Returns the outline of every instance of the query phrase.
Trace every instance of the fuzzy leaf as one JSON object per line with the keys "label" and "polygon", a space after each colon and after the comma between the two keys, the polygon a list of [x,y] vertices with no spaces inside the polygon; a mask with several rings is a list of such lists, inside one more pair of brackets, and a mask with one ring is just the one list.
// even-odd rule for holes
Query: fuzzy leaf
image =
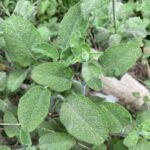
{"label": "fuzzy leaf", "polygon": [[130,114],[125,108],[118,104],[116,104],[105,102],[106,103],[102,103],[99,107],[101,112],[105,111],[105,113],[104,114],[107,121],[107,123],[109,127],[110,132],[113,133],[117,133],[121,132],[124,128],[125,127],[131,123],[131,116]]}
{"label": "fuzzy leaf", "polygon": [[135,44],[131,43],[129,44],[121,44],[117,46],[111,47],[106,50],[100,59],[100,63],[102,66],[105,74],[109,76],[118,76],[123,74],[129,70],[127,69],[129,69],[135,64],[137,60],[141,55],[141,51],[139,47]]}
{"label": "fuzzy leaf", "polygon": [[19,137],[22,145],[24,145],[31,146],[32,142],[31,141],[31,137],[29,133],[23,130],[20,130],[20,134]]}
{"label": "fuzzy leaf", "polygon": [[39,140],[40,150],[61,150],[59,149],[64,150],[69,150],[74,144],[75,146],[75,142],[74,138],[71,137],[71,136],[64,133],[50,133],[48,134],[47,134],[41,137],[40,138]]}
{"label": "fuzzy leaf", "polygon": [[80,8],[80,4],[79,3],[70,8],[68,12],[65,15],[61,23],[60,22],[59,37],[58,42],[61,48],[66,48],[68,46],[71,35],[76,31],[79,30],[82,34],[85,33],[87,26],[87,22],[83,19]]}
{"label": "fuzzy leaf", "polygon": [[92,64],[84,64],[82,68],[82,75],[84,79],[89,87],[95,90],[100,90],[102,87],[102,83],[100,77],[100,76],[102,72],[101,67],[100,68],[99,64],[95,63],[90,63]]}
{"label": "fuzzy leaf", "polygon": [[4,33],[4,37],[6,44],[7,48],[6,50],[8,54],[12,61],[16,62],[22,66],[28,66],[33,63],[35,58],[31,52],[31,48],[33,44],[41,42],[42,40],[40,36],[40,35],[36,29],[29,21],[18,16],[12,16],[5,21],[4,22],[3,27]]}
{"label": "fuzzy leaf", "polygon": [[32,73],[32,79],[36,82],[42,85],[50,87],[52,90],[62,92],[71,88],[72,84],[73,73],[72,72],[70,68],[66,67],[63,63],[56,62],[53,62],[49,63],[44,63],[34,67]]}
{"label": "fuzzy leaf", "polygon": [[131,147],[136,145],[140,137],[137,132],[138,131],[134,130],[128,134],[125,138],[123,142],[124,145],[128,147]]}
{"label": "fuzzy leaf", "polygon": [[44,56],[45,56],[55,59],[59,57],[59,54],[56,48],[51,45],[50,45],[47,43],[40,43],[36,44],[32,46],[32,50],[34,53],[38,53],[43,55]]}
{"label": "fuzzy leaf", "polygon": [[[20,135],[19,134],[20,130],[20,126],[13,125],[15,126],[4,126],[4,130],[8,137],[12,138],[12,137]],[[4,123],[17,124],[18,122],[17,118],[16,118],[12,112],[5,112],[4,117]]]}
{"label": "fuzzy leaf", "polygon": [[[102,111],[101,113],[99,110],[99,109],[95,103],[94,103],[89,99],[83,96],[78,95],[76,94],[72,94],[74,95],[70,95],[67,99],[66,102],[63,103],[61,108],[60,117],[61,122],[63,123],[69,133],[78,139],[92,144],[98,145],[104,142],[104,141],[108,135],[107,124]],[[84,126],[84,131],[83,129]]]}
{"label": "fuzzy leaf", "polygon": [[18,71],[11,72],[8,78],[7,85],[7,87],[8,91],[13,92],[17,90],[21,85],[22,83],[25,79],[27,75],[27,71],[20,70],[16,70]]}
{"label": "fuzzy leaf", "polygon": [[35,86],[33,87],[27,91],[27,93],[21,97],[20,102],[19,100],[18,113],[19,121],[23,130],[30,132],[34,130],[43,120],[46,116],[47,115],[50,103],[50,99],[51,95],[48,89],[45,89],[39,86]]}
{"label": "fuzzy leaf", "polygon": [[92,11],[99,8],[99,9],[108,1],[106,0],[81,0],[81,4],[79,5],[81,5],[81,9],[83,17],[86,19]]}

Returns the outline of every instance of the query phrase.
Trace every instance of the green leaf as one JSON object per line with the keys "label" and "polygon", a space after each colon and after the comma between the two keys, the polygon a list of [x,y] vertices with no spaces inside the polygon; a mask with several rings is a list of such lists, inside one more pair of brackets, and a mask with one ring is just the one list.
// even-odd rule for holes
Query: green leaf
{"label": "green leaf", "polygon": [[19,0],[16,5],[15,9],[14,10],[14,14],[21,16],[28,19],[33,20],[36,13],[36,9],[35,5],[30,2],[31,1],[25,0]]}
{"label": "green leaf", "polygon": [[27,132],[23,130],[20,130],[20,134],[19,137],[22,145],[32,146],[31,145],[32,143],[30,134]]}
{"label": "green leaf", "polygon": [[43,55],[44,56],[51,57],[49,58],[57,59],[59,56],[59,54],[56,48],[51,45],[50,45],[47,43],[39,43],[37,44],[36,44],[32,46],[32,50],[34,53],[38,53]]}
{"label": "green leaf", "polygon": [[100,75],[102,74],[102,70],[100,66],[97,62],[93,62],[93,63],[86,64],[88,63],[83,64],[82,69],[82,75],[84,79],[89,87],[95,90],[101,90],[102,86],[102,81],[101,83]]}
{"label": "green leaf", "polygon": [[5,21],[4,22],[3,27],[4,33],[4,37],[6,44],[7,48],[6,50],[8,54],[12,61],[16,62],[22,66],[28,66],[34,62],[35,60],[35,58],[31,52],[31,48],[33,44],[41,42],[42,40],[40,36],[40,35],[36,29],[30,22],[23,18],[18,16],[11,16]]}
{"label": "green leaf", "polygon": [[141,51],[139,47],[135,44],[131,43],[127,44],[121,44],[117,46],[111,47],[106,50],[100,59],[100,63],[102,66],[105,74],[109,76],[117,76],[121,75],[125,73],[135,64],[137,60],[141,55]]}
{"label": "green leaf", "polygon": [[125,108],[118,104],[108,103],[110,102],[106,102],[102,103],[99,107],[100,111],[104,112],[105,110],[104,116],[105,114],[105,118],[107,121],[108,126],[111,133],[118,133],[122,131],[125,127],[131,123],[131,116],[130,114]]}
{"label": "green leaf", "polygon": [[131,17],[133,18],[129,18],[125,23],[123,26],[122,32],[127,36],[131,36],[131,35],[136,38],[139,37],[144,38],[146,37],[148,33],[147,34],[146,28],[149,24],[149,19],[148,22],[145,18],[145,20],[143,20],[139,17]]}
{"label": "green leaf", "polygon": [[149,9],[150,5],[150,1],[148,0],[144,0],[143,2],[142,0],[142,5],[140,5],[141,7],[141,9],[143,16],[148,18],[149,20],[150,16],[150,13]]}
{"label": "green leaf", "polygon": [[74,144],[75,146],[75,142],[74,138],[69,135],[68,135],[64,133],[50,133],[48,134],[47,134],[41,137],[40,138],[39,140],[40,150],[61,150],[59,149],[64,150],[69,150]]}
{"label": "green leaf", "polygon": [[4,91],[5,90],[6,82],[6,73],[4,72],[0,72],[0,91]]}
{"label": "green leaf", "polygon": [[50,87],[52,90],[62,92],[70,89],[72,85],[72,81],[73,75],[72,70],[64,65],[63,63],[56,62],[53,62],[49,63],[44,63],[34,67],[32,73],[32,79],[36,82],[42,85]]}
{"label": "green leaf", "polygon": [[81,0],[81,5],[80,3],[81,7],[82,14],[85,19],[87,19],[87,18],[92,11],[97,9],[101,9],[101,6],[102,8],[105,3],[106,5],[107,0]]}
{"label": "green leaf", "polygon": [[0,150],[12,150],[7,146],[0,146]]}
{"label": "green leaf", "polygon": [[61,48],[65,48],[68,47],[69,41],[71,36],[74,32],[78,30],[83,34],[84,34],[87,28],[87,22],[83,19],[80,8],[80,3],[77,4],[70,8],[68,12],[65,15],[61,23],[60,24],[59,33],[59,37],[58,42]]}
{"label": "green leaf", "polygon": [[[78,139],[86,142],[92,144],[98,145],[104,142],[108,135],[107,125],[103,112],[100,112],[98,106],[89,99],[86,97],[80,95],[74,94],[72,95],[70,95],[67,99],[62,105],[60,113],[60,119],[61,121],[64,125],[69,133]],[[84,126],[84,131],[83,129]]]}
{"label": "green leaf", "polygon": [[128,149],[131,150],[149,150],[150,146],[150,142],[142,138],[138,141],[137,145],[130,148]]}
{"label": "green leaf", "polygon": [[125,138],[123,142],[124,145],[128,147],[131,147],[136,145],[140,137],[137,132],[138,131],[134,130],[128,134]]}
{"label": "green leaf", "polygon": [[20,135],[19,134],[20,130],[20,126],[14,124],[18,124],[18,120],[17,119],[12,112],[5,112],[4,117],[4,123],[13,124],[15,125],[8,126],[4,126],[4,130],[8,137],[12,138],[12,137]]}
{"label": "green leaf", "polygon": [[7,84],[7,88],[9,92],[13,92],[17,90],[21,85],[25,79],[27,75],[27,71],[25,70],[26,71],[22,70],[17,70],[15,71],[10,73],[8,79]]}
{"label": "green leaf", "polygon": [[48,89],[44,88],[43,88],[40,86],[35,86],[33,87],[27,91],[27,93],[21,97],[20,102],[19,100],[18,113],[19,121],[23,130],[30,132],[34,130],[44,119],[48,113],[50,103],[50,99],[51,95]]}

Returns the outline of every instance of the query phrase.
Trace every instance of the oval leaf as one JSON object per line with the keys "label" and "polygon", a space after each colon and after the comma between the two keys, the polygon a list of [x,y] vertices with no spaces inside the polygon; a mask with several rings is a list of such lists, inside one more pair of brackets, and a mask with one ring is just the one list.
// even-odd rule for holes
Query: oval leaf
{"label": "oval leaf", "polygon": [[27,75],[27,71],[20,70],[16,70],[18,71],[11,72],[8,78],[7,85],[7,87],[8,91],[13,92],[17,90],[21,85],[22,83],[25,79]]}
{"label": "oval leaf", "polygon": [[121,45],[111,47],[106,50],[100,59],[100,62],[106,75],[111,76],[117,76],[121,75],[125,73],[135,64],[137,60],[141,55],[141,51],[139,47],[135,44],[132,43],[128,44],[119,44]]}
{"label": "oval leaf", "polygon": [[[20,126],[13,125],[15,126],[11,125],[13,126],[4,126],[4,130],[8,137],[11,137],[18,136],[20,131]],[[16,118],[12,112],[5,112],[4,117],[4,123],[13,124],[17,124],[18,122],[17,118]]]}
{"label": "oval leaf", "polygon": [[81,12],[80,5],[79,3],[70,8],[68,12],[65,15],[61,23],[60,22],[59,37],[58,42],[60,46],[60,47],[65,48],[68,46],[70,38],[73,33],[78,30],[82,33],[86,33],[85,32],[87,28],[87,23],[83,18]]}
{"label": "oval leaf", "polygon": [[21,17],[17,16],[12,16],[6,20],[3,25],[4,34],[4,38],[6,43],[7,49],[6,49],[8,54],[12,61],[19,63],[22,66],[27,66],[34,62],[34,57],[31,52],[31,48],[33,44],[41,42],[42,40],[39,33],[38,32],[34,26],[27,20]]}
{"label": "oval leaf", "polygon": [[39,140],[40,150],[61,150],[59,149],[64,150],[69,150],[74,144],[75,146],[75,142],[74,138],[71,137],[71,136],[64,133],[50,133],[48,134],[47,134],[41,137],[40,138]]}
{"label": "oval leaf", "polygon": [[46,116],[47,115],[50,103],[50,97],[51,95],[48,89],[45,89],[39,86],[34,86],[36,87],[32,87],[29,91],[27,91],[23,97],[22,96],[19,102],[18,111],[18,113],[19,121],[23,130],[30,132],[34,130],[43,120]]}
{"label": "oval leaf", "polygon": [[42,85],[50,87],[52,90],[62,92],[71,88],[72,82],[73,74],[70,68],[66,67],[63,63],[53,62],[51,63],[47,63],[41,64],[33,68],[32,75],[32,79],[36,82]]}
{"label": "oval leaf", "polygon": [[100,112],[98,107],[97,106],[97,105],[87,98],[86,97],[74,94],[67,98],[67,101],[62,104],[60,115],[61,122],[63,123],[69,133],[74,136],[80,140],[93,144],[97,145],[103,143],[106,138],[108,135],[107,125],[103,113]]}

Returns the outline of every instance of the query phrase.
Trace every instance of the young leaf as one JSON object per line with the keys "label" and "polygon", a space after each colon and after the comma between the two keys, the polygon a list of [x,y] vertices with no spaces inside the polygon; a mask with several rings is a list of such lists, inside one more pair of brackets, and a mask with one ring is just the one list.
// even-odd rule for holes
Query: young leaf
{"label": "young leaf", "polygon": [[[71,95],[67,98],[67,100],[62,105],[60,113],[60,119],[61,121],[64,125],[69,133],[78,139],[86,142],[92,144],[98,145],[104,142],[108,135],[108,132],[106,120],[105,120],[103,112],[100,112],[99,109],[95,103],[94,103],[89,99],[83,96],[75,94]],[[84,131],[83,129],[84,126]]]}
{"label": "young leaf", "polygon": [[4,117],[4,123],[13,124],[15,125],[8,126],[4,126],[4,130],[8,137],[12,138],[12,137],[20,135],[19,134],[20,130],[20,126],[14,124],[18,124],[18,120],[17,119],[12,112],[5,112]]}
{"label": "young leaf", "polygon": [[12,150],[7,146],[0,146],[0,150]]}
{"label": "young leaf", "polygon": [[83,63],[82,70],[82,75],[84,79],[89,87],[95,90],[100,90],[102,87],[102,83],[100,77],[100,76],[102,73],[102,72],[101,68],[99,64],[95,62],[96,63],[84,64]]}
{"label": "young leaf", "polygon": [[125,138],[123,142],[124,145],[128,147],[131,147],[136,145],[140,137],[137,132],[138,131],[134,130],[128,134]]}
{"label": "young leaf", "polygon": [[44,56],[51,57],[49,58],[57,59],[59,56],[59,54],[56,48],[51,45],[47,43],[40,43],[36,44],[32,46],[32,50],[34,53],[38,53],[43,55]]}
{"label": "young leaf", "polygon": [[69,135],[68,135],[64,133],[50,133],[48,134],[47,134],[41,137],[40,138],[39,140],[40,150],[61,150],[59,149],[64,150],[69,150],[74,144],[75,146],[75,142],[74,138]]}
{"label": "young leaf", "polygon": [[17,90],[21,85],[22,83],[25,79],[27,75],[27,71],[25,70],[26,71],[20,70],[16,70],[18,71],[11,72],[8,78],[7,85],[7,87],[8,91],[13,92]]}
{"label": "young leaf", "polygon": [[63,63],[55,62],[50,62],[52,63],[47,63],[41,64],[37,66],[34,67],[32,71],[32,79],[36,82],[42,85],[50,87],[52,90],[62,92],[71,88],[72,84],[73,73],[72,72],[70,68],[66,67]]}
{"label": "young leaf", "polygon": [[147,34],[146,28],[149,24],[149,19],[148,21],[144,20],[143,20],[139,17],[131,17],[133,18],[129,18],[125,23],[122,30],[126,36],[131,36],[131,35],[136,38],[139,37],[144,38],[146,37],[148,33]]}
{"label": "young leaf", "polygon": [[68,46],[71,35],[76,31],[79,30],[82,34],[85,33],[85,32],[87,28],[87,22],[83,19],[80,8],[80,3],[77,4],[70,8],[68,12],[65,15],[61,23],[60,22],[59,37],[58,42],[61,48],[66,48]]}
{"label": "young leaf", "polygon": [[20,130],[20,134],[19,137],[22,145],[32,146],[31,145],[32,143],[30,134],[26,131],[22,130]]}
{"label": "young leaf", "polygon": [[46,116],[47,115],[50,103],[50,99],[51,95],[48,89],[45,88],[45,89],[40,86],[35,86],[33,87],[26,92],[24,96],[22,96],[19,102],[18,111],[18,113],[19,121],[23,130],[30,132],[34,130],[43,120]]}
{"label": "young leaf", "polygon": [[100,63],[102,66],[105,74],[109,76],[118,76],[123,74],[129,70],[127,69],[129,69],[135,64],[137,60],[141,55],[141,51],[139,47],[135,44],[131,43],[127,44],[121,44],[117,46],[111,47],[106,50],[100,59]]}
{"label": "young leaf", "polygon": [[30,22],[23,18],[18,16],[12,16],[6,20],[3,25],[4,34],[4,38],[6,43],[7,48],[6,50],[8,54],[12,61],[19,63],[22,66],[28,66],[33,63],[35,58],[31,52],[31,48],[33,44],[41,42],[42,40],[39,33],[38,32],[35,28]]}
{"label": "young leaf", "polygon": [[105,118],[107,121],[107,123],[109,127],[110,132],[113,133],[117,133],[121,132],[124,128],[125,127],[131,123],[131,116],[130,114],[125,108],[118,104],[116,104],[105,102],[106,103],[102,103],[99,107],[101,112],[105,111],[104,116],[105,114]]}
{"label": "young leaf", "polygon": [[130,147],[129,150],[149,150],[150,146],[150,142],[143,138],[141,138],[138,142],[136,146]]}

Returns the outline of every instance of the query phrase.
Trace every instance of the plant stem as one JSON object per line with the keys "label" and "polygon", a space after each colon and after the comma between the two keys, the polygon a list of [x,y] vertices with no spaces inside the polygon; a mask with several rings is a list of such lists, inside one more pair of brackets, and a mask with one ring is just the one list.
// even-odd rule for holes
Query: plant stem
{"label": "plant stem", "polygon": [[113,20],[115,33],[117,33],[116,20],[115,5],[115,0],[112,0],[112,4],[113,16]]}
{"label": "plant stem", "polygon": [[88,149],[86,150],[90,150],[92,149],[80,143],[77,144],[82,147]]}
{"label": "plant stem", "polygon": [[18,123],[0,123],[0,126],[20,126],[20,124]]}

